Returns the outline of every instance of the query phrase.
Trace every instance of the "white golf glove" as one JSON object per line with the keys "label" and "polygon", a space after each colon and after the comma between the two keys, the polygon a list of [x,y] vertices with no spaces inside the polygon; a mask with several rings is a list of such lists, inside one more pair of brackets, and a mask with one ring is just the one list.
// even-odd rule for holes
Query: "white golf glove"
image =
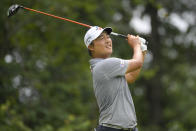
{"label": "white golf glove", "polygon": [[141,44],[141,48],[142,52],[148,51],[147,50],[147,45],[145,44],[146,42],[146,40],[140,37],[139,39],[140,39]]}
{"label": "white golf glove", "polygon": [[143,43],[141,43],[141,48],[142,52],[147,51],[147,45]]}

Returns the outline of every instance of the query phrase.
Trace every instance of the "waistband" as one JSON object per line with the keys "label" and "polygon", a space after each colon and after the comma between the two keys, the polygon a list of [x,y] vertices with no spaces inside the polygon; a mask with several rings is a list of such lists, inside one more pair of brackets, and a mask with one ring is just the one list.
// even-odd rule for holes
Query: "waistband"
{"label": "waistband", "polygon": [[138,131],[136,127],[132,128],[123,128],[119,126],[115,125],[107,124],[103,123],[102,125],[99,125],[104,128],[104,127],[107,128],[111,128],[116,130],[117,131]]}

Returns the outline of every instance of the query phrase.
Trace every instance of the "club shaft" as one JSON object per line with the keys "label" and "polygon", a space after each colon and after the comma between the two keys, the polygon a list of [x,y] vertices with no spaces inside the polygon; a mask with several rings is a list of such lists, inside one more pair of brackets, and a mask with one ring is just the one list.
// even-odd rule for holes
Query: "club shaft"
{"label": "club shaft", "polygon": [[[81,25],[86,27],[90,28],[93,27],[87,24],[82,23],[72,20],[58,16],[51,14],[40,11],[33,9],[22,6],[21,7],[21,8],[31,11],[42,14],[56,18],[62,20],[70,22]],[[125,35],[113,32],[111,34],[115,36],[120,36],[118,37],[126,38],[127,40],[127,36],[125,36]],[[142,39],[145,41],[144,43],[146,43],[146,42],[145,39],[141,38]]]}
{"label": "club shaft", "polygon": [[[86,24],[82,23],[72,20],[58,16],[51,14],[40,11],[33,9],[27,7],[21,6],[22,8],[27,10],[42,14],[56,18],[62,20],[70,22],[81,25],[86,27],[91,28],[91,26]],[[127,36],[120,34],[112,32],[111,34],[117,36],[124,37],[122,38],[127,38]]]}
{"label": "club shaft", "polygon": [[61,17],[51,14],[40,11],[33,9],[25,7],[22,8],[24,9],[38,13],[42,14],[56,18],[62,20],[71,22],[77,24],[90,28],[91,26],[86,24],[75,21],[65,18]]}

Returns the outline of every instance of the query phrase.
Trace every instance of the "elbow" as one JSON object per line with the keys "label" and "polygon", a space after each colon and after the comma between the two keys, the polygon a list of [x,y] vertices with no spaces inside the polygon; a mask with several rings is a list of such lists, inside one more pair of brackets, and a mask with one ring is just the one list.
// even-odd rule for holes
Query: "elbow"
{"label": "elbow", "polygon": [[131,79],[133,80],[128,80],[127,83],[131,84],[135,82],[137,80],[135,79]]}
{"label": "elbow", "polygon": [[137,70],[142,68],[143,62],[139,60],[135,59],[133,59],[129,61],[129,64],[127,69],[126,74]]}
{"label": "elbow", "polygon": [[137,62],[137,69],[142,68],[143,62],[139,60]]}
{"label": "elbow", "polygon": [[137,71],[138,72],[126,74],[125,76],[127,83],[131,84],[135,82],[137,78],[139,72]]}

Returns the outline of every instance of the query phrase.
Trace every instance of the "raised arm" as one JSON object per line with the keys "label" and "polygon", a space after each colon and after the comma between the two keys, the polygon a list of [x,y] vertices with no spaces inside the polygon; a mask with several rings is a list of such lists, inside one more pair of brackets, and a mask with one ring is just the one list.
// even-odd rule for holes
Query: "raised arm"
{"label": "raised arm", "polygon": [[139,38],[138,36],[129,35],[129,33],[127,36],[128,40],[128,44],[130,45],[133,50],[133,58],[129,60],[128,66],[126,71],[126,75],[127,74],[131,72],[136,71],[136,70],[141,68],[143,64],[143,57],[140,43]]}
{"label": "raised arm", "polygon": [[[128,83],[132,83],[135,82],[136,78],[137,79],[142,68],[140,68],[132,72],[126,74],[125,76]],[[143,62],[146,54],[146,51],[144,51],[143,54]]]}

